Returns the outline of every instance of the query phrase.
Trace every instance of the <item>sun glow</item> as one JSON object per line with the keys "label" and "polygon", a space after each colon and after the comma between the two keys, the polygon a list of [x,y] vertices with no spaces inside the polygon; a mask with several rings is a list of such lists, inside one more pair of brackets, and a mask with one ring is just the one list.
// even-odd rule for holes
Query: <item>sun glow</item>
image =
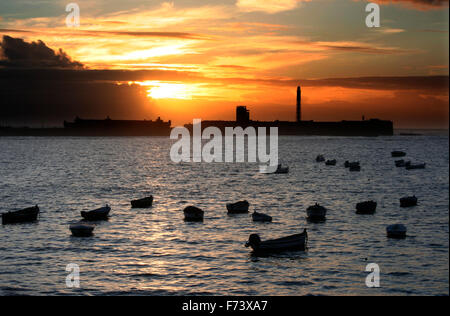
{"label": "sun glow", "polygon": [[148,96],[154,99],[191,99],[192,95],[189,93],[188,88],[185,84],[163,83],[161,83],[157,86],[151,87],[148,91]]}
{"label": "sun glow", "polygon": [[205,96],[207,91],[201,88],[201,84],[187,84],[179,82],[172,82],[150,81],[143,81],[141,82],[137,81],[133,83],[146,87],[148,87],[147,92],[147,97],[154,99],[171,99],[192,100],[193,98]]}

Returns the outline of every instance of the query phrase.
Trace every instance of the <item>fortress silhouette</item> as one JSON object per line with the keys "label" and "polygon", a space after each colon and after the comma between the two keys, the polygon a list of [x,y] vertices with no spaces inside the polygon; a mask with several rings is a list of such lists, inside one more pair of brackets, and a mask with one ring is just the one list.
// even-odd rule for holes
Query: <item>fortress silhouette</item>
{"label": "fortress silhouette", "polygon": [[[209,127],[217,127],[224,133],[226,127],[240,127],[245,128],[250,126],[255,127],[278,127],[278,135],[312,135],[335,136],[380,136],[385,135],[389,136],[393,135],[393,122],[385,120],[375,119],[356,121],[325,122],[303,121],[301,110],[301,88],[297,86],[296,121],[255,121],[251,120],[249,110],[244,106],[237,106],[236,111],[236,121],[222,121],[210,120],[201,122],[201,126],[202,130]],[[193,124],[186,124],[185,127],[189,129],[192,134]]]}
{"label": "fortress silhouette", "polygon": [[[393,122],[379,119],[375,119],[356,121],[325,122],[303,121],[301,113],[301,88],[297,86],[296,121],[254,121],[250,119],[250,113],[245,106],[237,106],[236,111],[236,121],[230,121],[210,120],[201,122],[201,126],[202,130],[208,127],[217,127],[225,134],[225,127],[240,127],[245,128],[251,126],[256,128],[261,127],[278,127],[278,135],[313,135],[336,136],[370,136],[393,135]],[[140,120],[113,120],[108,117],[102,120],[90,119],[84,119],[77,117],[73,122],[68,122],[64,121],[64,128],[22,128],[0,127],[0,136],[169,136],[172,128],[171,121],[165,122],[158,117],[156,121]],[[192,123],[184,125],[192,132],[193,127]]]}

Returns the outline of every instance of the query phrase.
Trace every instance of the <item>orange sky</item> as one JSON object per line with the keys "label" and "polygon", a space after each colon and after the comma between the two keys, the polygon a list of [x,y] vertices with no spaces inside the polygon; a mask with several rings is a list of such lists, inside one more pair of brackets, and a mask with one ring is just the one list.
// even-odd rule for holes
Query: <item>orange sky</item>
{"label": "orange sky", "polygon": [[[383,85],[383,78],[416,76],[421,83],[422,77],[442,75],[444,85],[448,80],[448,1],[405,0],[399,1],[381,1],[381,28],[371,30],[365,26],[365,1],[343,0],[278,1],[274,0],[193,1],[153,2],[132,0],[126,3],[122,1],[78,1],[81,11],[81,27],[69,29],[65,24],[65,2],[59,1],[39,7],[31,1],[17,1],[0,9],[0,34],[22,38],[28,42],[40,40],[55,50],[61,48],[74,60],[81,62],[88,69],[156,70],[170,74],[177,72],[177,79],[171,75],[130,81],[116,81],[122,85],[139,84],[147,96],[149,116],[170,119],[176,124],[186,123],[194,118],[211,119],[233,119],[235,105],[247,105],[253,120],[295,120],[295,89],[298,83],[303,87],[303,119],[308,120],[328,120],[359,119],[363,116],[394,120],[396,127],[414,128],[448,128],[448,88],[441,83],[431,87],[418,84],[412,87],[401,79],[393,85]],[[361,86],[357,82],[341,84],[339,78],[379,77],[380,79],[363,80],[367,85]],[[338,78],[331,83],[323,82],[323,78]]]}

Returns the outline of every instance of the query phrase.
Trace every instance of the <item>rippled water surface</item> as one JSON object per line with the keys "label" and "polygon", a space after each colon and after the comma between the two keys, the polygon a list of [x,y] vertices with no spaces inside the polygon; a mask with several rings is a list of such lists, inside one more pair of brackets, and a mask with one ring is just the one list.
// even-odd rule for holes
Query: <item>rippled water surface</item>
{"label": "rippled water surface", "polygon": [[[259,174],[256,164],[224,164],[172,163],[169,158],[170,140],[163,138],[0,138],[0,213],[38,204],[42,212],[38,223],[0,226],[0,295],[73,294],[95,295],[110,294],[163,295],[205,294],[228,295],[347,295],[351,294],[376,295],[449,295],[449,165],[447,136],[396,136],[373,138],[307,137],[281,137],[279,151],[283,162],[291,167],[288,175]],[[292,252],[266,257],[252,257],[244,244],[250,233],[259,233],[263,240],[300,232],[304,228],[308,229],[310,239],[308,252]],[[110,220],[98,224],[93,238],[72,238],[67,225],[80,219],[80,211],[97,208],[107,203],[112,207]],[[274,216],[274,223],[253,223],[249,215],[227,216],[225,203],[242,199],[250,201],[252,209]],[[396,149],[405,150],[412,161],[427,162],[427,169],[410,171],[395,167],[389,152]],[[307,223],[304,210],[316,201],[330,209],[325,223]],[[190,204],[196,205],[205,210],[205,223],[184,223],[181,209]],[[81,288],[77,289],[66,288],[66,266],[69,262],[80,265]],[[365,266],[371,262],[379,264],[381,271],[380,288],[367,288]],[[403,240],[386,239],[385,226],[398,222],[407,225],[408,237]],[[355,203],[368,199],[378,200],[377,214],[368,216],[355,215]],[[146,210],[131,210],[129,200],[154,194],[154,207]],[[420,198],[418,207],[406,209],[399,208],[399,197],[413,194]],[[338,160],[337,166],[331,167],[313,162],[318,153]],[[343,167],[344,160],[360,160],[362,171],[352,173]]]}

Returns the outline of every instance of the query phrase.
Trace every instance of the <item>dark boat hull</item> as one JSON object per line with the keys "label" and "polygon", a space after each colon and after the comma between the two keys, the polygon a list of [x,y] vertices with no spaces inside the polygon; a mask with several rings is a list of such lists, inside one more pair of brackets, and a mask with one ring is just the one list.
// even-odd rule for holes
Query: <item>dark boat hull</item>
{"label": "dark boat hull", "polygon": [[196,207],[192,206],[188,206],[183,210],[184,214],[184,220],[187,222],[202,222],[204,217],[204,211]]}
{"label": "dark boat hull", "polygon": [[12,212],[10,212],[2,214],[2,223],[3,225],[8,224],[20,223],[33,222],[37,220],[38,219],[39,211],[40,213],[39,207],[35,206],[35,207],[28,208],[23,210]]}
{"label": "dark boat hull", "polygon": [[393,151],[392,153],[391,151],[391,156],[394,157],[405,157],[406,155],[406,153],[401,151]]}
{"label": "dark boat hull", "polygon": [[87,212],[83,211],[81,211],[81,215],[84,219],[88,221],[92,221],[107,220],[111,209],[108,207],[104,207],[106,208],[103,208]]}
{"label": "dark boat hull", "polygon": [[361,202],[356,205],[356,214],[374,214],[376,211],[377,203],[375,202]]}
{"label": "dark boat hull", "polygon": [[257,254],[272,253],[288,251],[305,251],[307,248],[307,244],[308,236],[306,230],[305,232],[281,238],[271,240],[263,241],[258,244],[247,243],[252,248],[253,252]]}
{"label": "dark boat hull", "polygon": [[326,220],[327,209],[321,206],[318,205],[309,207],[308,208],[306,211],[308,220],[314,222],[314,221],[318,221],[318,222]]}
{"label": "dark boat hull", "polygon": [[74,237],[89,237],[93,236],[94,226],[91,227],[87,226],[71,226],[70,228],[71,232]]}
{"label": "dark boat hull", "polygon": [[404,208],[408,207],[412,207],[417,206],[417,198],[404,198],[400,199],[400,206]]}
{"label": "dark boat hull", "polygon": [[131,204],[132,208],[148,208],[152,207],[153,199],[153,197],[151,196],[149,197],[137,200],[135,200],[131,201]]}
{"label": "dark boat hull", "polygon": [[248,213],[249,208],[250,204],[246,201],[242,201],[234,203],[226,204],[226,209],[227,207],[228,214],[241,214]]}

